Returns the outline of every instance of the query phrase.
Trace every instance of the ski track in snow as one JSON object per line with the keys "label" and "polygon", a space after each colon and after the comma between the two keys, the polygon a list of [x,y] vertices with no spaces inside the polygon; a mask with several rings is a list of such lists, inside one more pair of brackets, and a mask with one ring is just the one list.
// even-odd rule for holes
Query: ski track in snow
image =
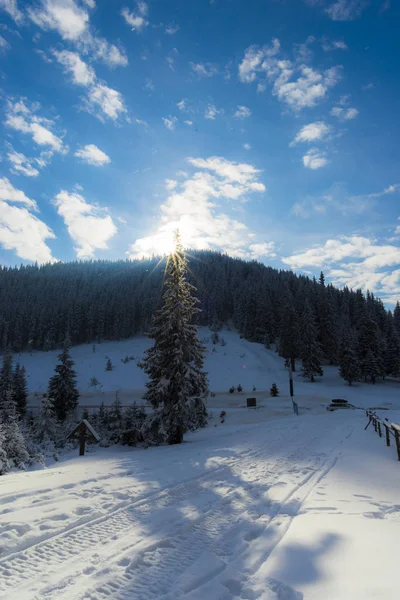
{"label": "ski track in snow", "polygon": [[[214,580],[222,581],[227,598],[241,598],[245,579],[255,572],[286,533],[293,518],[310,492],[332,467],[339,456],[341,442],[352,433],[353,421],[345,420],[333,427],[331,418],[319,423],[313,432],[309,427],[305,437],[301,422],[292,419],[273,427],[260,426],[236,433],[235,447],[239,453],[232,458],[225,455],[227,436],[223,434],[207,458],[217,457],[220,462],[193,477],[141,496],[115,503],[102,514],[77,525],[69,524],[65,530],[26,547],[22,538],[19,550],[0,559],[0,598],[19,599],[134,600],[168,600],[190,597],[207,598],[201,587]],[[94,497],[101,488],[101,480],[90,490]],[[129,488],[129,475],[119,489],[119,493]],[[280,595],[279,589],[277,598],[293,598],[297,596]],[[189,453],[186,460],[189,466],[193,456]],[[185,461],[183,445],[180,458]],[[260,548],[257,544],[266,537]],[[160,461],[164,460],[160,450]]]}

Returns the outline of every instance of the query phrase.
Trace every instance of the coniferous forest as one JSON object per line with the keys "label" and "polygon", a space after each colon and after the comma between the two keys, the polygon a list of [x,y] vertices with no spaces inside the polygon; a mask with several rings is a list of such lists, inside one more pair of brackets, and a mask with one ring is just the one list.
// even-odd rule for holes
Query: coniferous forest
{"label": "coniferous forest", "polygon": [[[374,383],[379,377],[400,375],[400,307],[399,302],[393,312],[385,309],[383,303],[371,293],[345,288],[340,290],[327,283],[322,273],[318,280],[269,267],[257,262],[248,262],[210,251],[189,252],[188,280],[196,286],[201,311],[197,323],[218,329],[225,323],[231,322],[246,339],[270,345],[276,344],[280,354],[296,366],[296,359],[302,359],[304,375],[311,379],[322,373],[322,364],[339,365],[342,376],[350,383],[361,378]],[[2,351],[47,350],[62,347],[67,334],[73,345],[95,341],[124,339],[150,330],[152,317],[161,302],[165,260],[155,258],[150,260],[110,262],[106,261],[61,263],[0,269],[0,347]]]}

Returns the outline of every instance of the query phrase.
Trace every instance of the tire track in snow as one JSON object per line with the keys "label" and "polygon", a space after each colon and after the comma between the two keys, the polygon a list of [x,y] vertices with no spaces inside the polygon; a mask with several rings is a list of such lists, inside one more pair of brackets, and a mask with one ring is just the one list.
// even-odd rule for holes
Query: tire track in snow
{"label": "tire track in snow", "polygon": [[[113,570],[107,561],[107,568],[101,568],[91,575],[102,582],[93,589],[74,596],[82,600],[104,600],[111,597],[115,600],[157,600],[163,598],[167,600],[179,597],[179,590],[170,591],[178,579],[205,553],[211,553],[217,556],[219,561],[223,561],[220,571],[225,569],[226,561],[231,562],[234,558],[227,533],[235,527],[240,526],[240,518],[249,511],[243,506],[243,500],[235,490],[216,502],[198,519],[194,523],[174,525],[159,539],[145,543],[136,548],[130,548],[116,559]],[[284,473],[291,461],[310,456],[310,450],[323,434],[309,440],[306,447],[302,444],[296,446],[283,458],[278,459],[272,464],[267,460],[257,479],[271,477],[276,480]],[[320,475],[321,465],[315,465],[297,485],[285,496],[280,504],[273,506],[270,518],[271,522],[296,493],[316,477]],[[48,590],[41,598],[62,597],[66,587],[62,584]],[[256,455],[251,455],[246,461],[242,460],[241,469],[242,473],[247,473]],[[255,482],[250,482],[244,486],[246,492],[251,492]],[[266,530],[265,525],[257,530]]]}
{"label": "tire track in snow", "polygon": [[201,484],[220,478],[226,472],[249,456],[248,461],[252,461],[266,451],[265,445],[261,444],[256,450],[247,450],[242,454],[223,465],[212,469],[209,473],[203,473],[178,484],[169,486],[136,500],[125,501],[105,515],[95,517],[89,521],[72,527],[63,532],[55,534],[18,552],[9,555],[0,560],[0,597],[6,597],[1,593],[12,587],[13,591],[12,597],[15,598],[15,588],[23,581],[34,579],[37,575],[58,569],[70,559],[80,554],[87,552],[87,550],[114,540],[120,536],[126,535],[126,531],[139,526],[146,512],[150,514],[159,510],[163,510],[178,502],[190,498],[198,487],[201,493]]}

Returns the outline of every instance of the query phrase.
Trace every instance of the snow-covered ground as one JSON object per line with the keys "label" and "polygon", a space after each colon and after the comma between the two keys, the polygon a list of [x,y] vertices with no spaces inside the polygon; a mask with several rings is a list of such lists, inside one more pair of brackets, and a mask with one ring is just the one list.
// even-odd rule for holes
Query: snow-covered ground
{"label": "snow-covered ground", "polygon": [[[8,474],[0,479],[0,598],[24,600],[289,600],[393,600],[399,598],[397,549],[400,537],[400,467],[394,446],[388,448],[371,427],[364,431],[367,421],[364,410],[326,412],[327,399],[344,396],[359,406],[380,407],[379,413],[395,421],[400,414],[399,382],[348,387],[338,378],[337,370],[329,367],[323,380],[312,385],[295,380],[301,416],[294,416],[289,397],[270,398],[266,393],[274,380],[283,393],[287,387],[287,375],[277,354],[240,339],[234,332],[222,333],[228,345],[209,352],[206,365],[216,397],[209,399],[210,421],[208,428],[187,434],[183,446],[138,449],[123,447],[102,448],[94,446],[84,458],[72,453],[48,469]],[[111,398],[118,388],[128,401],[141,396],[144,380],[133,360],[125,365],[119,360],[126,355],[140,355],[150,340],[139,338],[125,342],[101,344],[94,354],[90,345],[73,349],[82,395],[90,392],[83,384],[95,375],[103,384],[104,397]],[[21,355],[21,362],[28,367],[30,391],[42,391],[54,367],[56,352]],[[244,409],[246,396],[258,396],[259,410]],[[116,367],[112,373],[105,372],[105,355],[110,356]],[[228,387],[242,383],[243,394],[227,394]],[[227,411],[224,424],[219,421],[220,409]],[[94,405],[98,396],[87,396]]]}
{"label": "snow-covered ground", "polygon": [[262,410],[249,412],[260,417],[260,423],[230,424],[230,412],[222,426],[215,416],[209,428],[188,435],[184,445],[143,450],[124,448],[95,448],[83,458],[72,455],[48,470],[10,474],[0,479],[0,597],[12,599],[171,600],[186,598],[193,600],[293,600],[298,599],[361,600],[398,598],[398,543],[400,532],[400,469],[394,448],[388,448],[372,429],[364,430],[366,419],[362,411],[325,412],[316,407],[297,417],[293,415],[268,420]]}

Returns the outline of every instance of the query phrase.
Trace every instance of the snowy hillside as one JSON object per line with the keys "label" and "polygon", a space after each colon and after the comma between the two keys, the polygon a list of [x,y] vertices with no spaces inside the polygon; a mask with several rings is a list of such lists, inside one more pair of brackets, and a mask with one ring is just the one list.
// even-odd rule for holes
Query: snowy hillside
{"label": "snowy hillside", "polygon": [[[208,401],[217,406],[225,403],[244,404],[247,396],[256,396],[259,400],[264,399],[273,382],[276,382],[283,398],[288,395],[288,373],[284,366],[284,360],[273,350],[268,350],[261,344],[252,343],[240,338],[237,332],[225,330],[219,333],[227,345],[211,344],[211,331],[207,328],[199,328],[199,338],[206,342],[207,354],[205,362],[205,370],[209,373],[210,390],[217,394],[217,398]],[[112,402],[118,389],[123,405],[135,401],[140,403],[146,380],[145,372],[136,365],[153,341],[143,335],[131,339],[118,342],[105,342],[94,346],[89,344],[73,347],[71,351],[78,377],[78,385],[81,396],[80,401],[82,405],[93,405]],[[361,406],[389,406],[400,401],[400,381],[388,379],[375,385],[358,383],[350,387],[339,377],[337,367],[324,366],[324,377],[314,383],[304,382],[299,373],[295,374],[295,393],[299,400],[314,397],[325,401],[335,397],[343,397]],[[31,406],[39,405],[39,395],[46,390],[49,379],[53,373],[59,351],[23,353],[13,357],[27,368],[27,379]],[[243,394],[227,395],[229,388],[241,384],[243,388]],[[107,358],[112,359],[113,371],[105,371]],[[94,376],[100,384],[94,387],[89,384]],[[126,363],[122,362],[125,357],[133,358]],[[257,391],[253,393],[253,385]]]}

